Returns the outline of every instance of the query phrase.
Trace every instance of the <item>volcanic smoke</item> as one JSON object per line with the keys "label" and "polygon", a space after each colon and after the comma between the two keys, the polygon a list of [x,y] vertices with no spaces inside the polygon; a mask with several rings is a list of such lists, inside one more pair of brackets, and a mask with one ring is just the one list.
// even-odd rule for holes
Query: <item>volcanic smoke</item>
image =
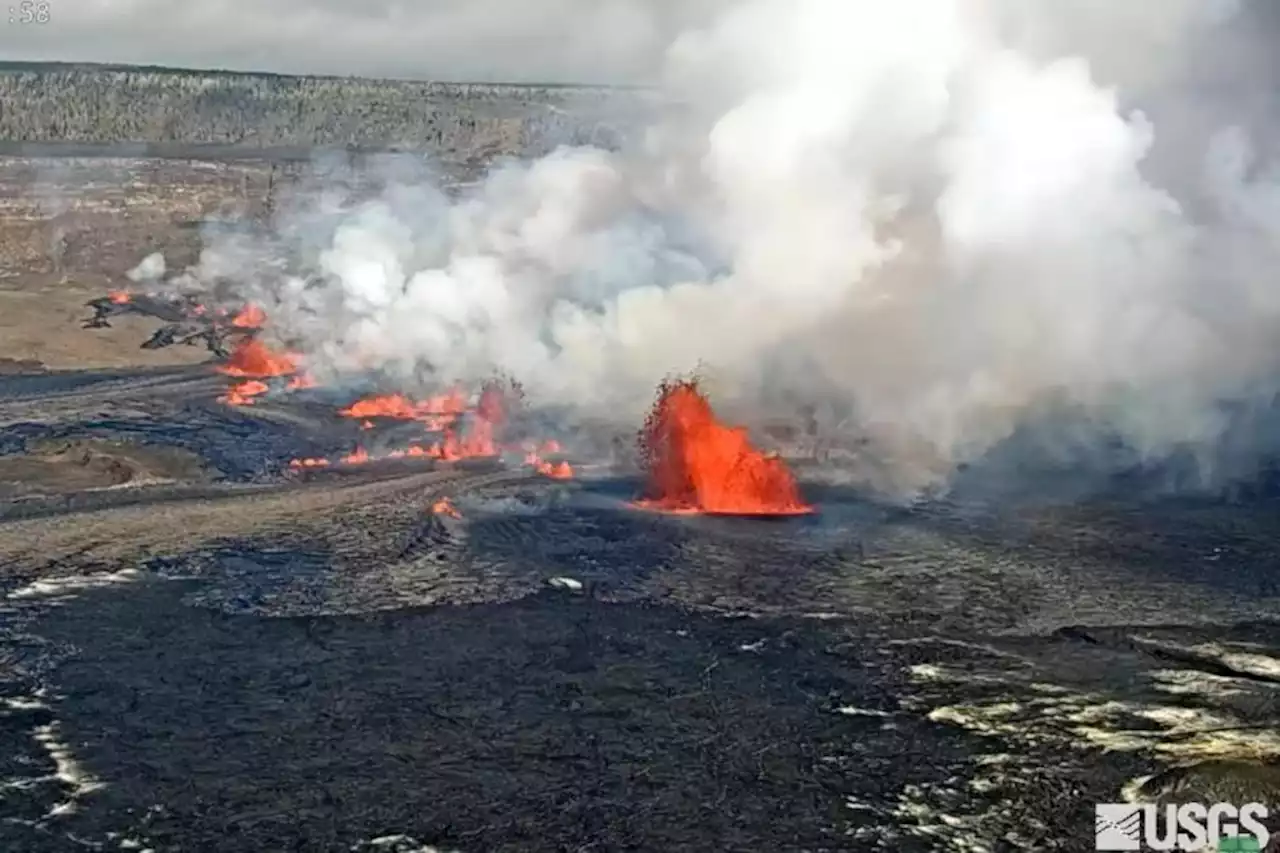
{"label": "volcanic smoke", "polygon": [[[959,470],[1033,471],[1038,460],[1102,475],[1171,459],[1186,463],[1189,486],[1255,471],[1260,458],[1279,449],[1280,333],[1280,302],[1271,278],[1280,245],[1280,173],[1272,159],[1279,115],[1258,88],[1275,53],[1249,24],[1248,4],[1214,0],[1114,3],[1049,0],[713,0],[703,17],[668,46],[659,88],[615,150],[570,145],[499,163],[475,184],[445,184],[419,161],[369,162],[361,185],[322,178],[277,208],[272,230],[210,231],[197,264],[167,280],[178,293],[212,293],[228,287],[298,353],[319,381],[339,386],[375,376],[380,390],[417,397],[456,383],[473,390],[494,374],[516,376],[528,391],[530,405],[570,433],[633,430],[661,378],[699,370],[716,381],[716,399],[752,428],[812,409],[834,474],[897,498],[935,492]],[[657,499],[737,505],[727,486],[714,498],[704,483]]]}
{"label": "volcanic smoke", "polygon": [[640,507],[670,512],[730,515],[798,515],[810,513],[814,510],[802,501],[794,478],[780,457],[765,454],[752,446],[745,429],[721,424],[695,379],[664,382],[639,437],[640,458],[648,479],[643,495],[636,503]]}

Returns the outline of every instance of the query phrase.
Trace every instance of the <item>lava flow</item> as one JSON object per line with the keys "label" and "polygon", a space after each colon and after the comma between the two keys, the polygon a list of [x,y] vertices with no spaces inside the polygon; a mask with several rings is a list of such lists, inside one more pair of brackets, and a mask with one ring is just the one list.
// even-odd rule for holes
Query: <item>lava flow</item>
{"label": "lava flow", "polygon": [[242,339],[226,363],[218,367],[219,372],[232,376],[244,378],[259,379],[290,375],[298,371],[297,357],[287,353],[276,353],[255,337]]}
{"label": "lava flow", "polygon": [[639,507],[667,512],[757,516],[809,514],[814,509],[803,502],[794,478],[781,458],[763,453],[752,446],[745,429],[721,424],[695,380],[665,382],[639,436],[639,454],[647,475],[645,491],[635,503]]}
{"label": "lava flow", "polygon": [[218,398],[219,402],[235,406],[245,406],[252,405],[256,397],[267,393],[270,389],[267,384],[259,380],[249,380],[235,384],[229,388],[226,394]]}
{"label": "lava flow", "polygon": [[[358,465],[381,459],[425,458],[450,462],[476,458],[496,458],[503,452],[496,435],[506,422],[509,408],[523,397],[520,387],[515,382],[495,380],[484,384],[474,407],[469,407],[467,394],[458,386],[418,402],[396,392],[360,399],[339,411],[342,416],[360,420],[362,430],[374,429],[374,418],[420,421],[426,432],[442,434],[437,441],[374,455],[361,446],[341,459],[308,458],[291,460],[289,466],[295,470],[328,467],[333,464]],[[241,340],[225,364],[216,368],[223,374],[246,380],[232,385],[219,400],[229,405],[248,406],[271,389],[265,380],[288,376],[288,389],[313,388],[314,381],[299,372],[298,357],[290,353],[274,351],[252,333]],[[545,476],[564,480],[573,477],[573,468],[565,461],[545,461],[535,449],[527,448],[526,463]],[[267,318],[260,307],[248,304],[231,321],[233,326],[251,331],[260,328]],[[545,452],[558,452],[559,447],[548,443]]]}
{"label": "lava flow", "polygon": [[466,395],[456,388],[438,395],[434,395],[423,401],[413,401],[401,394],[389,394],[366,398],[357,401],[340,412],[343,416],[360,419],[372,426],[370,419],[379,417],[402,420],[420,420],[429,432],[443,431],[460,415],[466,411],[467,404]]}
{"label": "lava flow", "polygon": [[[491,382],[483,386],[475,409],[468,409],[467,395],[458,387],[420,401],[413,401],[401,394],[389,394],[361,399],[340,411],[343,416],[362,419],[362,428],[372,428],[371,418],[386,418],[418,421],[424,424],[426,431],[443,433],[442,438],[425,448],[411,448],[407,455],[419,455],[447,461],[499,456],[499,449],[495,441],[495,433],[506,420],[507,397],[517,395],[519,390],[505,388],[501,383]],[[458,429],[458,421],[466,415],[465,429]]]}
{"label": "lava flow", "polygon": [[567,461],[548,461],[541,454],[560,453],[557,442],[527,443],[522,447],[500,444],[499,434],[508,420],[509,409],[520,402],[522,393],[518,385],[510,381],[494,380],[484,384],[474,405],[469,404],[468,396],[461,388],[455,387],[422,400],[414,400],[400,393],[384,394],[360,399],[339,411],[342,416],[360,420],[361,431],[375,429],[374,419],[410,420],[422,423],[427,433],[441,433],[436,441],[410,444],[407,448],[371,454],[362,448],[343,458],[331,460],[317,458],[292,460],[289,464],[295,470],[327,467],[333,464],[352,465],[375,461],[401,459],[429,459],[445,462],[455,462],[470,459],[496,459],[505,452],[523,449],[526,463],[539,473],[550,478],[563,480],[574,477],[574,470]]}
{"label": "lava flow", "polygon": [[298,368],[297,357],[291,354],[275,352],[256,337],[245,337],[237,346],[226,363],[217,367],[218,371],[226,375],[243,378],[247,380],[232,385],[225,395],[218,398],[219,402],[235,406],[252,405],[255,399],[269,391],[270,387],[262,380],[289,376],[288,388],[292,390],[309,387],[314,383],[304,375],[296,375]]}

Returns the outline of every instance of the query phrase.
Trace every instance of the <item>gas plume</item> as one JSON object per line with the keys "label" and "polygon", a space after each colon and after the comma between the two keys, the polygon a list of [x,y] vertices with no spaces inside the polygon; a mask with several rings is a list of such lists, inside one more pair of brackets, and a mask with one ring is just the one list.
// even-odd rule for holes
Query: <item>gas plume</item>
{"label": "gas plume", "polygon": [[[1280,233],[1280,195],[1244,69],[1210,60],[1248,51],[1246,12],[1229,3],[1172,2],[1144,5],[1040,0],[902,0],[893,4],[831,0],[742,0],[669,46],[662,85],[670,109],[621,151],[565,147],[538,161],[501,163],[479,185],[452,192],[426,172],[387,167],[373,196],[327,184],[297,195],[267,235],[218,235],[176,285],[192,289],[222,282],[265,310],[271,331],[323,382],[375,372],[391,385],[478,383],[497,372],[519,378],[531,403],[634,429],[661,379],[696,369],[736,423],[818,412],[830,445],[847,446],[853,476],[903,494],[938,485],[1017,435],[1047,449],[1124,446],[1126,464],[1183,454],[1201,479],[1238,474],[1271,448],[1255,420],[1275,396],[1280,358],[1280,292],[1271,281]],[[1237,110],[1204,111],[1202,82]]]}

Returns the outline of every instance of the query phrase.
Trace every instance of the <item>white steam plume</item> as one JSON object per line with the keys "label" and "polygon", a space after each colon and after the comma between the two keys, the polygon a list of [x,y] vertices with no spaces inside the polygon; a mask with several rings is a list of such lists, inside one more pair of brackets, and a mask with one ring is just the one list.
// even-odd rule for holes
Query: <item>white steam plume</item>
{"label": "white steam plume", "polygon": [[[720,400],[757,413],[778,400],[823,401],[849,411],[896,488],[928,486],[1049,412],[1080,417],[1153,457],[1188,448],[1211,463],[1231,423],[1223,401],[1268,402],[1280,364],[1280,297],[1268,277],[1279,245],[1280,185],[1257,169],[1248,133],[1224,127],[1205,150],[1181,145],[1123,99],[1158,94],[1167,101],[1193,76],[1179,59],[1227,24],[1232,4],[1173,2],[1137,9],[1101,3],[910,0],[889,4],[835,0],[746,0],[671,45],[665,82],[674,109],[631,150],[562,149],[537,162],[504,164],[476,189],[451,199],[427,181],[398,181],[371,202],[306,199],[272,242],[215,241],[193,277],[229,277],[265,303],[280,332],[299,340],[318,371],[345,374],[375,368],[402,379],[478,380],[499,369],[522,380],[532,400],[634,425],[662,376],[702,366],[714,377]],[[1162,143],[1182,157],[1179,186],[1159,187],[1144,167]],[[281,250],[300,261],[293,278],[273,255]]]}

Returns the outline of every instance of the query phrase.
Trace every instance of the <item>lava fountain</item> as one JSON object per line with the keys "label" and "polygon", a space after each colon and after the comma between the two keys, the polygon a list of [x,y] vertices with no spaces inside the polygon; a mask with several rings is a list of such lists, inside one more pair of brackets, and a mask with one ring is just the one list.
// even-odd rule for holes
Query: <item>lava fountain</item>
{"label": "lava fountain", "polygon": [[815,511],[801,499],[794,476],[780,457],[762,452],[751,445],[745,429],[721,423],[694,379],[664,382],[639,437],[640,458],[646,473],[646,486],[635,506],[666,512],[761,516],[803,515]]}

